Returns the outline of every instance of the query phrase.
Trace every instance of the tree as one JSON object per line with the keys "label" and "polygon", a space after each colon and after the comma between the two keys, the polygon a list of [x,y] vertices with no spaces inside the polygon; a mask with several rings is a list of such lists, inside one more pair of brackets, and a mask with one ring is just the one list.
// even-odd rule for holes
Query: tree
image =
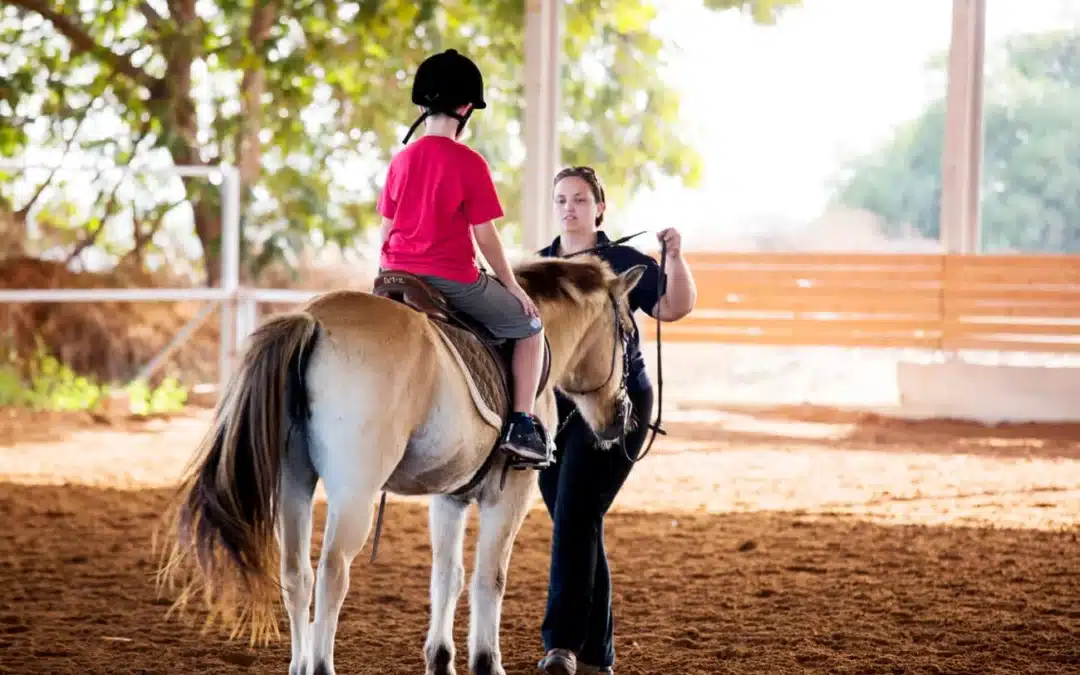
{"label": "tree", "polygon": [[[984,111],[984,144],[981,207],[982,236],[981,247],[983,251],[1080,252],[1080,127],[1075,123],[1080,117],[1080,33],[1057,31],[1012,37],[988,55]],[[941,163],[945,126],[945,102],[943,97],[931,103],[918,118],[901,126],[883,148],[852,163],[835,199],[847,206],[866,208],[882,216],[891,235],[902,236],[909,225],[926,237],[939,238],[940,226]]]}
{"label": "tree", "polygon": [[[30,122],[41,132],[41,146],[79,149],[120,165],[144,156],[179,165],[230,163],[239,167],[243,189],[245,245],[258,252],[248,258],[255,267],[284,250],[303,247],[315,238],[344,245],[375,221],[373,204],[381,171],[415,114],[409,99],[410,76],[424,56],[451,46],[462,48],[479,61],[490,89],[490,107],[469,123],[475,144],[492,165],[511,223],[518,219],[522,170],[523,32],[525,0],[216,0],[112,0],[91,11],[76,0],[0,0],[0,114],[0,151],[8,156],[28,146]],[[660,76],[664,45],[649,32],[657,10],[649,0],[583,0],[567,4],[564,69],[566,161],[596,164],[616,199],[664,174],[697,183],[702,160],[677,130],[678,98]],[[216,284],[221,230],[219,195],[200,181],[187,180],[182,202],[191,208],[208,281]],[[768,23],[800,0],[704,0],[711,9],[748,11],[757,22]],[[138,220],[135,245],[148,245],[162,216],[160,208]],[[82,241],[92,241],[115,199],[95,204],[95,222]]]}

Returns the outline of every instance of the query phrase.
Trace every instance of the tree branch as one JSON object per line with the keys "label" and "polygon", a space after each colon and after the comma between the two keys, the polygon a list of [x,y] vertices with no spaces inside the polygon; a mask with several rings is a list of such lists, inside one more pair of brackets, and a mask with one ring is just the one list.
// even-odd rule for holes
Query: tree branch
{"label": "tree branch", "polygon": [[133,259],[141,266],[143,262],[143,253],[145,248],[162,228],[166,216],[179,206],[187,202],[185,198],[167,205],[158,212],[147,229],[143,229],[141,219],[133,219],[135,230],[134,243],[133,248],[124,255],[117,264],[117,268]]}
{"label": "tree branch", "polygon": [[138,4],[138,9],[151,29],[157,29],[165,19],[149,2],[143,1]]}
{"label": "tree branch", "polygon": [[76,246],[66,260],[65,265],[70,265],[72,261],[79,257],[83,251],[96,243],[102,233],[106,228],[108,219],[112,217],[116,212],[118,191],[123,183],[123,179],[119,179],[114,185],[109,195],[108,200],[105,205],[105,210],[100,221],[100,225],[81,241]]}
{"label": "tree branch", "polygon": [[51,184],[56,175],[59,170],[62,163],[69,153],[83,126],[98,97],[96,97],[76,115],[77,123],[73,132],[69,138],[65,139],[65,145],[63,153],[61,157],[61,163],[56,166],[50,173],[47,179],[42,183],[28,202],[13,215],[20,219],[25,219],[34,205],[44,192]]}
{"label": "tree branch", "polygon": [[49,0],[0,0],[0,3],[13,5],[36,13],[51,23],[56,30],[68,38],[75,54],[89,53],[95,55],[116,72],[122,74],[147,87],[153,89],[158,80],[133,64],[129,56],[115,52],[103,45],[98,44],[91,35],[88,29],[76,18],[55,9]]}

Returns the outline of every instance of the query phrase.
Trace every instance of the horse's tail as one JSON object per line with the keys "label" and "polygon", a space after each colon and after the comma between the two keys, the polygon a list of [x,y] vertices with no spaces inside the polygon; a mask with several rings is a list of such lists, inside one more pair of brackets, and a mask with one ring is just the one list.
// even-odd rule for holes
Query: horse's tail
{"label": "horse's tail", "polygon": [[173,581],[184,562],[190,562],[181,594],[172,607],[183,606],[200,586],[210,613],[208,622],[219,616],[234,624],[234,637],[250,621],[252,642],[276,629],[273,606],[280,596],[275,529],[280,486],[281,461],[291,439],[291,449],[307,454],[307,420],[309,412],[305,373],[318,336],[318,323],[312,315],[302,311],[276,316],[259,327],[252,335],[242,363],[219,400],[212,425],[182,481],[169,520],[170,534],[175,537],[159,574],[159,584]]}

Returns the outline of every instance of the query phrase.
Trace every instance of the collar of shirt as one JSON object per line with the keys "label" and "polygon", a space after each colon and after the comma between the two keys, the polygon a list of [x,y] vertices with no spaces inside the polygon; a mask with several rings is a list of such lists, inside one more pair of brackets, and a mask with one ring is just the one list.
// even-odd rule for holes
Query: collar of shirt
{"label": "collar of shirt", "polygon": [[[560,246],[561,236],[558,236],[546,247],[540,250],[538,254],[545,257],[555,257]],[[596,231],[596,246],[609,244],[611,240],[603,230]]]}

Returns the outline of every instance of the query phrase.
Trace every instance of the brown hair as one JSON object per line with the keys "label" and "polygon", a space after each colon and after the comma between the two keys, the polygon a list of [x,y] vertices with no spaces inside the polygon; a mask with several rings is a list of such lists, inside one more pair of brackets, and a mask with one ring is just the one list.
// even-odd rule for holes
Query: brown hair
{"label": "brown hair", "polygon": [[[571,177],[578,177],[585,181],[589,186],[597,203],[600,204],[606,204],[604,191],[596,174],[595,170],[587,166],[576,166],[566,168],[558,172],[553,181],[553,187],[559,183],[563,179]],[[604,214],[602,213],[597,216],[595,224],[597,228],[602,225]]]}

